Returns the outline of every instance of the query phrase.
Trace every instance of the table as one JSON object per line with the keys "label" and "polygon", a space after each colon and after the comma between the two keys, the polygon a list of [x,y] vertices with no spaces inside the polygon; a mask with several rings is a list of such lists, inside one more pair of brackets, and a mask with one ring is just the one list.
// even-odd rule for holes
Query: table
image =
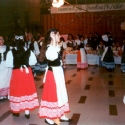
{"label": "table", "polygon": [[[100,63],[100,59],[101,57],[97,55],[91,54],[87,54],[87,58],[89,66],[90,65],[99,65]],[[77,54],[66,54],[66,64],[77,64]],[[118,57],[114,56],[115,64],[121,64],[121,58],[119,55]]]}

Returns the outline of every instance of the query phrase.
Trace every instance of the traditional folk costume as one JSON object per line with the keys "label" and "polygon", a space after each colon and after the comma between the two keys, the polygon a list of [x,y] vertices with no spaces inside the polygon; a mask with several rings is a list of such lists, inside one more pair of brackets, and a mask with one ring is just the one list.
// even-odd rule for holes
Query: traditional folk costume
{"label": "traditional folk costume", "polygon": [[[10,105],[11,111],[14,113],[20,113],[22,111],[27,111],[32,110],[38,107],[39,106],[37,94],[35,84],[34,79],[31,68],[30,67],[31,65],[35,65],[37,61],[35,56],[33,52],[29,50],[26,50],[26,48],[18,49],[18,47],[14,47],[11,51],[9,51],[7,55],[7,59],[6,64],[7,62],[8,67],[12,67],[13,68],[11,81],[10,82],[10,91],[9,95]],[[27,116],[29,114],[28,112]],[[25,113],[26,115],[26,112]]]}
{"label": "traditional folk costume", "polygon": [[0,46],[0,100],[6,99],[8,95],[8,93],[10,82],[12,72],[12,68],[8,68],[6,65],[6,56],[9,50],[10,50],[9,47],[8,47],[4,45],[5,46]]}
{"label": "traditional folk costume", "polygon": [[112,45],[112,41],[110,41],[110,39],[106,36],[108,35],[105,35],[102,37],[104,41],[105,40],[107,42],[106,47],[103,54],[102,55],[101,59],[102,63],[102,66],[106,67],[108,69],[114,69],[115,67],[114,54],[113,55]]}
{"label": "traditional folk costume", "polygon": [[48,66],[46,70],[43,82],[44,84],[44,88],[42,93],[42,97],[39,112],[39,116],[40,118],[44,118],[53,119],[60,118],[66,113],[70,111],[69,106],[67,92],[65,84],[65,80],[64,75],[63,68],[62,68],[59,56],[60,47],[56,46],[56,47],[49,45],[46,52],[46,56],[48,64]]}
{"label": "traditional folk costume", "polygon": [[78,47],[77,58],[77,68],[80,69],[78,68],[83,69],[88,68],[88,63],[85,50],[84,48],[84,44],[82,41],[81,43]]}
{"label": "traditional folk costume", "polygon": [[125,72],[125,45],[124,43],[123,49],[121,61],[121,68],[122,72]]}

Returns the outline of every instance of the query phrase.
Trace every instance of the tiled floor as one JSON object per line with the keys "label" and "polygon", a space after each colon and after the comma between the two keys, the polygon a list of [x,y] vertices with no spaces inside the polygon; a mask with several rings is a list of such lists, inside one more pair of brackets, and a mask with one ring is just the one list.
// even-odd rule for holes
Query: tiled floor
{"label": "tiled floor", "polygon": [[[74,65],[67,65],[65,71],[64,70],[66,80],[66,84],[69,97],[69,100],[71,112],[66,116],[71,117],[75,120],[71,123],[61,123],[61,125],[125,125],[125,106],[123,102],[123,97],[125,93],[125,73],[121,73],[120,66],[117,65],[114,71],[107,71],[105,68],[97,66],[89,66],[89,68],[85,70],[77,70],[76,66]],[[24,117],[24,113],[22,112],[20,117],[18,118],[13,117],[9,109],[9,102],[10,101],[6,100],[4,101],[0,101],[0,125],[47,125],[44,123],[44,119],[40,119],[38,116],[38,109],[35,109],[37,110],[30,112],[31,116],[29,120]],[[35,80],[38,94],[40,100],[43,87],[42,83],[43,75],[41,76],[37,76]]]}

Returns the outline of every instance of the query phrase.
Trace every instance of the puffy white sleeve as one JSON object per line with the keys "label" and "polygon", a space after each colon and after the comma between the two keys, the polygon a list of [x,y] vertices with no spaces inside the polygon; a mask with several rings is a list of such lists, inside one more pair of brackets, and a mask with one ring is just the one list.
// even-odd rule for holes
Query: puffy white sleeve
{"label": "puffy white sleeve", "polygon": [[31,51],[30,51],[29,64],[31,66],[36,64],[37,62],[37,60],[35,54]]}
{"label": "puffy white sleeve", "polygon": [[60,51],[60,47],[56,46],[57,47],[51,46],[49,46],[46,52],[46,57],[47,59],[52,61],[58,58],[58,52]]}
{"label": "puffy white sleeve", "polygon": [[65,42],[63,42],[63,49],[66,49],[67,47],[67,43]]}
{"label": "puffy white sleeve", "polygon": [[13,67],[13,55],[11,50],[7,53],[6,60],[6,67],[14,68]]}

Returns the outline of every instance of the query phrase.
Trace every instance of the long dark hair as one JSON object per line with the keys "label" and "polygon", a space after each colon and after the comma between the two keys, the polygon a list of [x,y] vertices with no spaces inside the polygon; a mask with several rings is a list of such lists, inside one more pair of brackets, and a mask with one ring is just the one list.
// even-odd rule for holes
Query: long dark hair
{"label": "long dark hair", "polygon": [[39,62],[44,62],[44,61],[46,57],[45,58],[45,53],[47,49],[47,45],[50,44],[51,40],[52,40],[50,36],[50,33],[53,32],[56,34],[58,31],[57,29],[53,28],[51,29],[49,29],[46,34],[44,38],[43,43],[41,47],[39,58],[39,60],[38,58]]}

